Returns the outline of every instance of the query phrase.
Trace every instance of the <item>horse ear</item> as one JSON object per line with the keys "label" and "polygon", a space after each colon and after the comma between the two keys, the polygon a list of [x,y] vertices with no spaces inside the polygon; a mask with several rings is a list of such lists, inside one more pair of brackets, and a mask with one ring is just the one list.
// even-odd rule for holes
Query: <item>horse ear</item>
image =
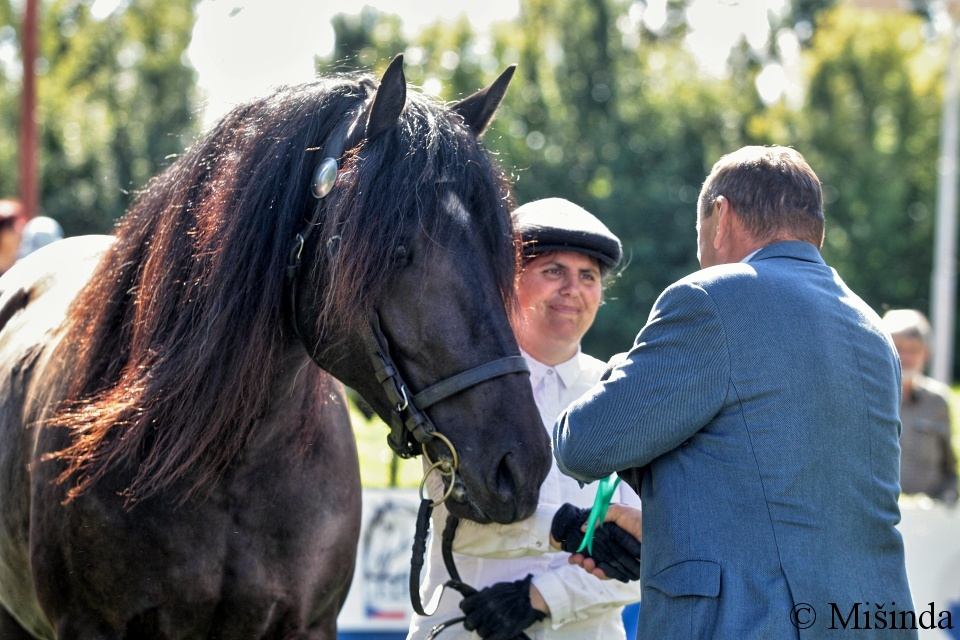
{"label": "horse ear", "polygon": [[490,86],[475,93],[454,104],[451,109],[462,116],[465,122],[474,132],[478,136],[482,135],[492,120],[495,112],[499,106],[516,69],[516,65],[510,65]]}
{"label": "horse ear", "polygon": [[396,123],[405,105],[406,95],[406,82],[403,70],[403,55],[399,54],[393,60],[385,71],[375,95],[366,125],[364,137],[367,141],[372,141]]}

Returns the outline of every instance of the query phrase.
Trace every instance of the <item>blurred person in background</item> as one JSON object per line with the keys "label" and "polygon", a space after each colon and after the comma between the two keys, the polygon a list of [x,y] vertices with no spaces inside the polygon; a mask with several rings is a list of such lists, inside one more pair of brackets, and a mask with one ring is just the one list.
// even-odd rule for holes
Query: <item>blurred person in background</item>
{"label": "blurred person in background", "polygon": [[[460,601],[460,593],[447,589],[434,616],[413,616],[408,640],[425,638],[433,625],[462,614],[458,606],[467,614],[463,627],[452,627],[443,633],[443,638],[484,638],[513,639],[523,632],[532,640],[614,640],[625,637],[622,607],[640,600],[641,588],[638,581],[601,580],[568,562],[569,555],[550,547],[550,537],[561,540],[562,521],[572,521],[578,530],[593,503],[596,490],[561,474],[554,462],[541,488],[539,505],[533,517],[511,525],[460,522],[453,545],[456,565],[464,582],[481,591]],[[511,324],[531,372],[530,380],[545,429],[549,430],[562,409],[599,380],[607,364],[580,351],[581,340],[592,325],[603,298],[603,279],[618,266],[622,253],[621,242],[600,220],[578,205],[560,198],[548,198],[527,203],[513,212],[515,226],[523,242],[523,268],[517,283],[517,307]],[[425,591],[429,595],[448,578],[441,557],[440,533],[447,514],[442,504],[435,509]],[[612,501],[639,507],[639,497],[622,483]],[[618,504],[613,504],[606,520],[617,522]],[[432,495],[436,496],[441,487],[433,486]]]}
{"label": "blurred person in background", "polygon": [[924,375],[924,370],[930,355],[929,344],[931,329],[927,318],[919,311],[908,309],[893,309],[883,316],[883,327],[891,334],[901,361],[902,378],[901,423],[901,490],[903,494],[923,494],[951,505],[956,504],[958,496],[957,462],[951,439],[950,390],[947,386]]}
{"label": "blurred person in background", "polygon": [[17,260],[23,227],[26,221],[22,206],[19,201],[10,199],[0,200],[0,275],[6,272]]}
{"label": "blurred person in background", "polygon": [[63,238],[63,231],[61,225],[55,220],[46,216],[36,216],[28,221],[23,227],[18,254],[18,258],[22,258],[46,245]]}

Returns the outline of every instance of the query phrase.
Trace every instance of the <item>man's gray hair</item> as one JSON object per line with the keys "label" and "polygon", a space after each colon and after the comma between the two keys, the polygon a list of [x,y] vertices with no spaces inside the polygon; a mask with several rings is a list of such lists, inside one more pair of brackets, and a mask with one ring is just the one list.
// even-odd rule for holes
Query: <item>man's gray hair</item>
{"label": "man's gray hair", "polygon": [[824,234],[824,216],[821,184],[817,176],[800,153],[790,147],[774,146],[747,146],[720,158],[714,165],[702,187],[698,203],[701,218],[710,217],[716,198],[724,196],[746,228],[756,239],[767,241],[794,238],[807,241],[821,248]]}

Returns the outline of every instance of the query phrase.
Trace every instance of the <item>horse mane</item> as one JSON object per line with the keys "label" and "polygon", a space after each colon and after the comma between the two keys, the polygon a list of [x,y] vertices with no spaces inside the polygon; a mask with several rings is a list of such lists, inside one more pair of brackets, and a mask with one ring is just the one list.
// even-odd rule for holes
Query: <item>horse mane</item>
{"label": "horse mane", "polygon": [[[507,178],[459,117],[423,95],[410,92],[396,128],[347,155],[334,193],[319,202],[310,194],[311,175],[325,140],[359,111],[376,84],[369,76],[344,75],[277,90],[273,95],[235,108],[164,172],[150,181],[115,228],[116,240],[72,306],[66,321],[64,343],[70,351],[66,398],[46,425],[69,430],[70,444],[44,458],[62,463],[57,482],[68,484],[66,501],[73,500],[110,472],[122,471],[132,478],[122,493],[128,506],[167,490],[183,501],[209,488],[229,467],[270,405],[271,384],[283,370],[283,352],[294,339],[286,316],[285,265],[296,235],[316,212],[320,226],[305,256],[326,256],[305,270],[318,286],[317,335],[326,340],[366,321],[393,272],[394,255],[418,233],[442,235],[447,221],[442,201],[452,189],[471,213],[505,303],[512,305],[517,252],[508,212],[511,198]],[[321,250],[338,241],[339,252]]]}

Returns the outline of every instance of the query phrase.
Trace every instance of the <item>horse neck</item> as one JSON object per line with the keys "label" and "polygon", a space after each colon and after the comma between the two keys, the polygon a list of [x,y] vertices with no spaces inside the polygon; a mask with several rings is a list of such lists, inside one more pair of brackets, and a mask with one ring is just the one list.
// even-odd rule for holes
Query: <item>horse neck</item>
{"label": "horse neck", "polygon": [[279,446],[293,446],[299,442],[308,441],[318,429],[323,429],[321,406],[343,394],[331,375],[316,365],[299,342],[291,342],[284,350],[280,370],[271,385],[270,400],[266,414],[261,418],[252,438],[246,444],[249,453],[265,448],[275,448]]}
{"label": "horse neck", "polygon": [[306,394],[315,393],[316,389],[310,384],[311,380],[315,380],[318,375],[328,375],[311,359],[300,341],[296,341],[286,344],[281,361],[281,368],[271,390],[272,406],[284,402],[289,402]]}

